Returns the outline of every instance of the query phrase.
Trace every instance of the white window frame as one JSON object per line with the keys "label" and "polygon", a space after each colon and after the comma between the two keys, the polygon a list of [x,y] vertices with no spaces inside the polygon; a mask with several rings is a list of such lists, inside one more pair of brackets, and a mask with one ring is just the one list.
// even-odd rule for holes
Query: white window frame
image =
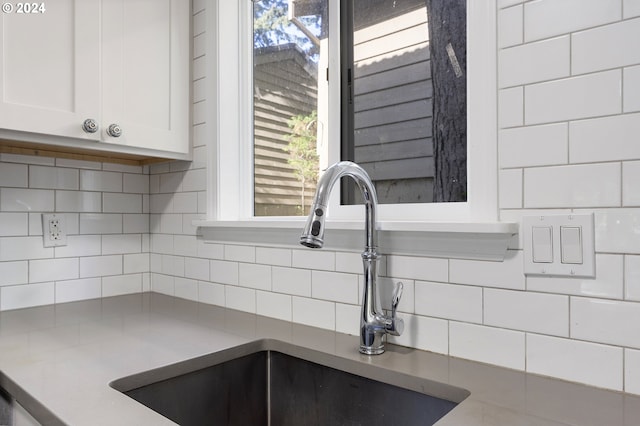
{"label": "white window frame", "polygon": [[[298,231],[306,217],[253,217],[252,1],[206,0],[206,135],[208,140],[207,220],[193,222],[202,228],[207,240],[233,240],[239,243],[273,242],[272,245],[295,244],[295,239],[286,234],[287,243],[275,241],[286,233],[293,235]],[[459,247],[445,247],[442,252],[448,257],[483,258],[483,247],[474,243],[480,238],[495,246],[490,249],[499,252],[493,259],[500,259],[507,250],[508,240],[517,232],[517,224],[498,221],[496,0],[467,1],[468,135],[467,176],[468,176],[468,202],[379,205],[378,228],[386,234],[386,245],[398,248],[400,239],[432,238],[437,234],[439,245],[448,234],[456,234]],[[340,206],[338,187],[333,192],[327,217],[327,229],[359,230],[364,217],[362,206]],[[323,142],[329,146],[328,165],[340,160],[340,108],[331,108],[329,121],[334,123]],[[339,0],[330,0],[330,51],[339,51]],[[329,105],[340,106],[340,84],[336,77],[329,84]],[[329,75],[340,75],[339,54],[329,54]],[[473,254],[465,253],[470,241],[474,242]],[[409,244],[417,247],[425,244],[423,239]],[[289,230],[283,234],[273,230]]]}

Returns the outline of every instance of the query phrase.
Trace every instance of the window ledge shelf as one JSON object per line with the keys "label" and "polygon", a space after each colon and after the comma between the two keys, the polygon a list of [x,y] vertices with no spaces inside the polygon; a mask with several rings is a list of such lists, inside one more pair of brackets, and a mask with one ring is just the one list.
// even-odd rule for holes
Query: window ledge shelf
{"label": "window ledge shelf", "polygon": [[[518,224],[506,222],[421,222],[385,221],[378,223],[378,249],[381,254],[422,256],[497,261],[504,261],[510,240],[518,233]],[[271,218],[240,221],[213,221],[201,220],[193,221],[193,225],[199,227],[199,233],[206,243],[242,244],[274,247],[303,248],[297,243],[306,218],[280,220]],[[326,221],[325,249],[341,251],[362,251],[364,240],[364,225],[362,221]]]}

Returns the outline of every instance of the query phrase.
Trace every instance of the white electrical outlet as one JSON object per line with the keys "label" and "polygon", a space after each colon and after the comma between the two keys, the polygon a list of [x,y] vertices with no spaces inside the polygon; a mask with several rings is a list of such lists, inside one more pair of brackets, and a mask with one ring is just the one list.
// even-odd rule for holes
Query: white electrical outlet
{"label": "white electrical outlet", "polygon": [[44,247],[66,246],[67,244],[66,225],[65,216],[57,214],[43,214],[42,217],[43,239]]}

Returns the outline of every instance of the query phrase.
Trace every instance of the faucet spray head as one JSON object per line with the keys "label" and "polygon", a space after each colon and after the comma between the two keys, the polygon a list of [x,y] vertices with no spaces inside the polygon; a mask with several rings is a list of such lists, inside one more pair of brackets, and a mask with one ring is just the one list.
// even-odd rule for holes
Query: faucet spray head
{"label": "faucet spray head", "polygon": [[312,208],[311,213],[308,217],[307,221],[300,239],[300,244],[310,248],[322,248],[324,243],[325,215],[325,206],[314,204]]}

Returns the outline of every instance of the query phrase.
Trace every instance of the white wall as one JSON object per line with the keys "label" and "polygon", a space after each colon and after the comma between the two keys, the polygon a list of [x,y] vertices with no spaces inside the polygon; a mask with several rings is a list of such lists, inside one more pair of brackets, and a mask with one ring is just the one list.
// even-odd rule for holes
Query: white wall
{"label": "white wall", "polygon": [[[526,278],[523,274],[522,238],[514,239],[504,263],[398,256],[389,256],[381,262],[382,284],[388,288],[399,279],[406,285],[400,308],[408,326],[397,342],[404,345],[640,395],[640,184],[640,120],[640,0],[542,0],[531,2],[500,0],[498,4],[500,214],[503,221],[519,221],[523,214],[595,211],[597,277],[593,279]],[[204,46],[204,0],[194,0],[194,163],[159,164],[149,167],[150,276],[152,290],[287,320],[357,334],[361,264],[358,253],[211,244],[199,240],[190,220],[205,217],[206,141]],[[77,237],[83,239],[82,216],[99,212],[99,228],[87,234],[101,241],[94,254],[45,252],[38,245],[36,220],[5,197],[16,188],[28,194],[24,178],[35,158],[19,158],[3,155],[0,159],[0,213],[17,224],[9,226],[0,221],[0,242],[27,244],[17,259],[0,257],[0,267],[13,272],[0,274],[0,303],[3,309],[66,300],[54,298],[60,286],[81,277],[56,277],[57,267],[41,261],[57,262],[66,259],[81,264],[94,256],[102,262],[114,255],[115,281],[139,277],[139,286],[106,287],[139,291],[145,290],[145,271],[128,273],[129,255],[144,257],[146,233],[124,228],[129,212],[105,212],[112,204],[103,202],[98,212],[68,211],[80,224]],[[108,241],[140,238],[140,253],[104,253],[105,248],[127,246]],[[110,278],[101,277],[102,292],[85,293],[90,286],[77,281],[68,300],[100,296]],[[78,187],[69,188],[81,195],[82,167],[59,160],[55,169],[81,173]],[[42,276],[44,270],[52,276],[45,284],[29,282],[30,273]],[[101,200],[107,194],[128,192],[124,187],[120,192],[110,188],[94,188]],[[109,219],[110,215],[122,216],[122,231]],[[64,189],[45,189],[55,199]],[[121,176],[137,174],[129,170],[115,172]]]}

